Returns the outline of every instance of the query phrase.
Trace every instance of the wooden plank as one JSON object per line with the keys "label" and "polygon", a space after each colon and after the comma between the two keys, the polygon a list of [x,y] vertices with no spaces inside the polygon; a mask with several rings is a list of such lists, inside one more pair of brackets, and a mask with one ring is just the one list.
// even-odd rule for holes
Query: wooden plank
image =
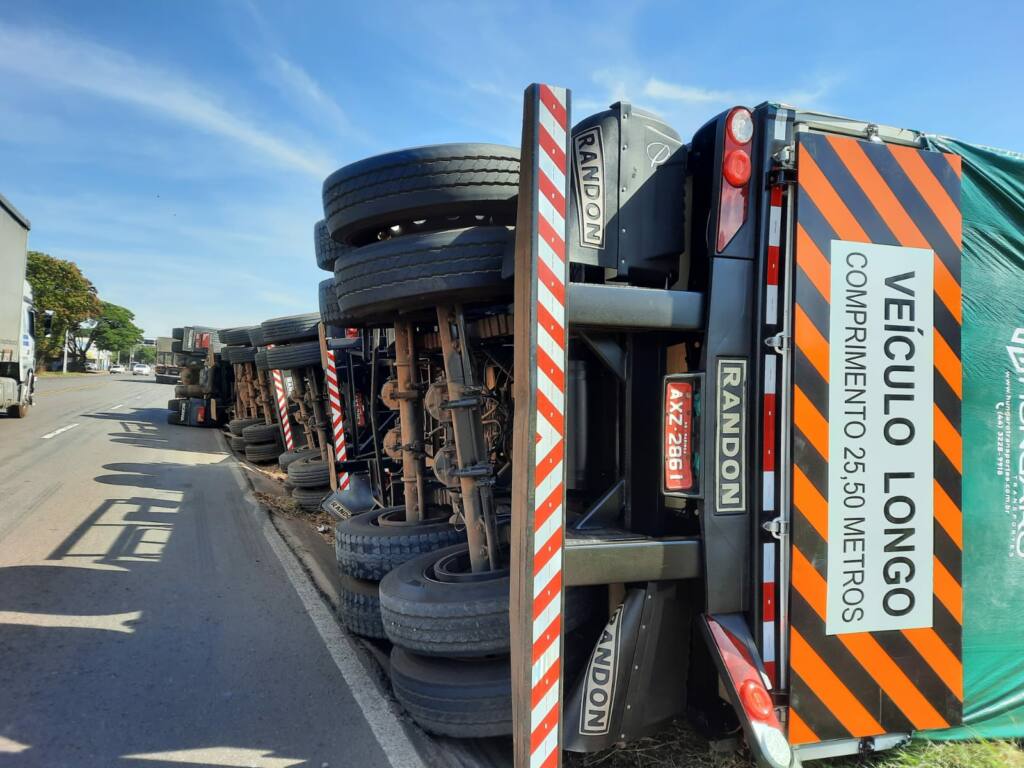
{"label": "wooden plank", "polygon": [[[561,616],[563,603],[562,572],[565,495],[564,432],[564,387],[568,344],[564,302],[568,273],[566,213],[568,194],[569,91],[535,83],[525,91],[523,132],[515,252],[514,418],[510,620],[515,764],[518,768],[556,768],[561,764],[562,646]],[[555,395],[541,403],[540,388]]]}

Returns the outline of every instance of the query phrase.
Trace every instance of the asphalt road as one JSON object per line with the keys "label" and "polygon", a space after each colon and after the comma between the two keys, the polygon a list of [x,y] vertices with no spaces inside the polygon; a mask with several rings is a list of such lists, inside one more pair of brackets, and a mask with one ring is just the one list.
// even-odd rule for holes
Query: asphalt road
{"label": "asphalt road", "polygon": [[263,766],[403,766],[416,764],[400,732],[392,744],[365,687],[353,684],[345,642],[335,637],[307,588],[304,592],[260,514],[242,497],[241,473],[215,431],[166,425],[166,403],[173,389],[142,377],[99,375],[41,380],[36,404],[24,421],[0,417],[0,765],[57,767],[189,765]]}

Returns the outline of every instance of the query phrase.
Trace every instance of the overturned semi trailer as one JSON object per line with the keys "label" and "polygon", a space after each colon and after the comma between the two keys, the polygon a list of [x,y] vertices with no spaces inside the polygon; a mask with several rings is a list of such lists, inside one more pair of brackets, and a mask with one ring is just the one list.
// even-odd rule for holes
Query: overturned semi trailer
{"label": "overturned semi trailer", "polygon": [[757,761],[772,766],[891,747],[915,735],[933,738],[1024,735],[1024,631],[1013,598],[1024,584],[1024,158],[923,134],[769,103],[723,111],[686,141],[658,117],[621,102],[572,126],[568,90],[536,84],[526,90],[522,149],[467,144],[419,148],[361,161],[336,172],[324,182],[325,232],[331,239],[337,326],[370,329],[385,367],[363,383],[370,408],[389,411],[370,432],[368,512],[351,516],[339,497],[338,563],[358,588],[362,633],[391,640],[395,692],[419,724],[439,734],[473,736],[513,733],[517,765],[557,765],[563,749],[592,751],[645,735],[685,713],[712,739],[741,730]]}

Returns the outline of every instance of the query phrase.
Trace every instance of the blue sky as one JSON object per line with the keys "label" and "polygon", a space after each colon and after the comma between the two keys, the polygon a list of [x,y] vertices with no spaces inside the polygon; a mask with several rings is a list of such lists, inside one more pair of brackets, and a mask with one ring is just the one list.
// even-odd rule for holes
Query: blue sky
{"label": "blue sky", "polygon": [[573,88],[575,120],[622,97],[662,114],[687,139],[703,121],[726,107],[771,99],[1024,151],[1021,48],[1022,4],[933,4],[915,11],[907,3],[693,2],[482,3],[462,2],[259,3],[254,0],[55,2],[0,2],[0,190],[33,221],[29,247],[78,262],[105,299],[130,307],[149,336],[185,323],[235,325],[315,309],[317,282],[327,275],[314,267],[311,227],[322,215],[320,192],[323,177],[340,165],[390,149],[448,141],[519,142],[522,87],[539,79]]}

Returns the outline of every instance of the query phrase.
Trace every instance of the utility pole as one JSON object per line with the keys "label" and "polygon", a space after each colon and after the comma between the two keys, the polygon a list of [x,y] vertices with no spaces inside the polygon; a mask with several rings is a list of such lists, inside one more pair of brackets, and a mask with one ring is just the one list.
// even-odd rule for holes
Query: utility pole
{"label": "utility pole", "polygon": [[62,372],[67,374],[67,361],[68,353],[69,337],[70,329],[66,329],[64,338],[63,361]]}

